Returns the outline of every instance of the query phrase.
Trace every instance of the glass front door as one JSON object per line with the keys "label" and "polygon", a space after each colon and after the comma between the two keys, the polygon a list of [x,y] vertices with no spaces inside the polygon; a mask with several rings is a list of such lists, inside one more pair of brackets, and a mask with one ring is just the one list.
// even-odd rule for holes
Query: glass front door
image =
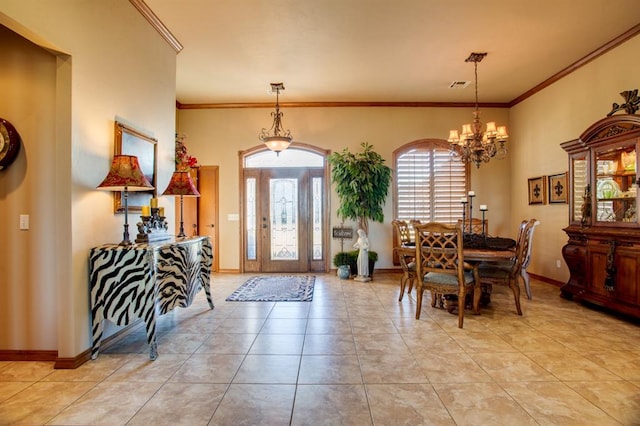
{"label": "glass front door", "polygon": [[[267,191],[262,198],[263,203],[261,210],[263,247],[267,251],[263,257],[262,271],[306,271],[306,256],[300,255],[307,252],[308,238],[303,230],[308,228],[308,215],[300,211],[304,204],[299,201],[308,199],[305,182],[305,177],[301,170],[293,169],[276,169],[263,172],[263,191]],[[305,261],[301,262],[304,256]]]}
{"label": "glass front door", "polygon": [[270,169],[245,170],[245,256],[244,263],[246,271],[267,272],[303,272],[324,270],[324,223],[325,208],[322,170],[303,168],[276,168]]}

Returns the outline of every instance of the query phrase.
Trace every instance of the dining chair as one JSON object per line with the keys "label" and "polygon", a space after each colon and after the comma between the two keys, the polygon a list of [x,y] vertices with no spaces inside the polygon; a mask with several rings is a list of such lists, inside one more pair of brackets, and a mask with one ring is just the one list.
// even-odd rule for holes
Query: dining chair
{"label": "dining chair", "polygon": [[415,245],[411,239],[409,224],[405,221],[401,220],[393,220],[392,224],[396,237],[396,241],[394,250],[399,260],[403,273],[400,279],[400,290],[399,301],[402,301],[407,283],[409,284],[407,293],[411,294],[416,277],[416,265],[414,260],[415,254],[414,247]]}
{"label": "dining chair", "polygon": [[[478,309],[480,294],[480,281],[478,275],[477,268],[464,262],[462,229],[457,226],[434,222],[414,226],[416,241],[417,293],[416,314],[416,319],[420,318],[423,294],[426,289],[431,292],[431,306],[436,307],[437,301],[440,297],[449,296],[457,296],[458,320],[458,327],[463,328],[464,314],[467,294],[473,294],[473,313],[479,313]],[[447,304],[446,308],[451,314],[455,308],[455,305],[450,304],[451,300],[446,300]]]}
{"label": "dining chair", "polygon": [[[482,233],[488,234],[488,219],[484,219],[484,228],[483,225],[483,220],[478,218],[465,218],[464,223],[463,232],[468,232],[476,234],[484,234]],[[463,219],[458,219],[457,223],[459,227],[463,225]]]}
{"label": "dining chair", "polygon": [[478,274],[480,278],[481,285],[502,285],[506,284],[513,292],[516,309],[518,315],[522,315],[520,299],[520,290],[519,281],[521,277],[522,269],[523,264],[530,245],[532,232],[530,232],[531,228],[535,226],[536,218],[529,220],[525,220],[521,222],[516,243],[515,255],[511,260],[502,262],[482,262],[478,267]]}
{"label": "dining chair", "polygon": [[523,280],[526,294],[528,299],[531,300],[532,296],[530,285],[530,278],[527,269],[530,263],[533,244],[533,236],[536,226],[540,225],[540,221],[532,218],[533,224],[529,229],[529,239],[528,248],[521,266],[521,276]]}

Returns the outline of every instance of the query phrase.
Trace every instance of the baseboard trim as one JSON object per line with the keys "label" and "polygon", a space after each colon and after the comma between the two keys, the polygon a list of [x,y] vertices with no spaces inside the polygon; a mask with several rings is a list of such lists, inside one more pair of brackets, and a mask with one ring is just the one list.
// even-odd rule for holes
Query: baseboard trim
{"label": "baseboard trim", "polygon": [[[16,350],[0,350],[0,361],[29,361],[54,362],[54,369],[75,369],[91,359],[91,347],[74,357],[66,358],[58,357],[58,351]],[[137,325],[142,321],[139,320],[112,334],[108,337],[103,339],[100,346],[101,350],[105,350],[127,334]]]}
{"label": "baseboard trim", "polygon": [[559,281],[549,278],[531,273],[529,273],[530,277],[543,282],[554,285],[555,286],[560,287],[565,284],[564,283],[564,282]]}
{"label": "baseboard trim", "polygon": [[77,368],[89,360],[91,355],[91,351],[92,350],[88,349],[80,354],[72,358],[56,358],[54,365],[54,369],[73,369]]}
{"label": "baseboard trim", "polygon": [[56,361],[58,353],[56,350],[0,350],[0,361]]}
{"label": "baseboard trim", "polygon": [[[71,358],[56,358],[54,366],[55,369],[75,369],[91,359],[91,348],[90,348]],[[116,343],[130,332],[143,321],[139,319],[133,323],[115,332],[107,338],[103,338],[100,344],[100,350],[101,352],[107,349]]]}

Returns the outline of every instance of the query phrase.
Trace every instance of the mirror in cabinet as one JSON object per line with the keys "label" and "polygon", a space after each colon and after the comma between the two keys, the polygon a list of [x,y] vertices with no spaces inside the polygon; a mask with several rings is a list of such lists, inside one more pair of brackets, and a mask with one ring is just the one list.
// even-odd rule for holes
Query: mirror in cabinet
{"label": "mirror in cabinet", "polygon": [[594,150],[595,186],[595,215],[594,219],[598,222],[629,223],[638,223],[637,210],[636,161],[636,143],[622,145],[613,148],[598,150]]}

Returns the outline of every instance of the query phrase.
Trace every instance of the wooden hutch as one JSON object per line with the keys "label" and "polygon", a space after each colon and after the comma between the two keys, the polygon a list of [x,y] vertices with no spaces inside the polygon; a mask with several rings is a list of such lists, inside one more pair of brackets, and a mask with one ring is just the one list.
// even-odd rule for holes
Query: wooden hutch
{"label": "wooden hutch", "polygon": [[[587,128],[578,139],[562,143],[562,148],[568,153],[569,165],[569,226],[564,229],[569,239],[562,252],[570,273],[569,281],[561,287],[562,297],[588,302],[631,317],[640,318],[640,224],[637,213],[638,207],[637,189],[638,183],[636,154],[640,147],[640,115],[636,115],[640,101],[637,90],[620,93],[626,99],[623,105],[613,104],[613,109],[606,117]],[[624,114],[613,115],[623,110]]]}

